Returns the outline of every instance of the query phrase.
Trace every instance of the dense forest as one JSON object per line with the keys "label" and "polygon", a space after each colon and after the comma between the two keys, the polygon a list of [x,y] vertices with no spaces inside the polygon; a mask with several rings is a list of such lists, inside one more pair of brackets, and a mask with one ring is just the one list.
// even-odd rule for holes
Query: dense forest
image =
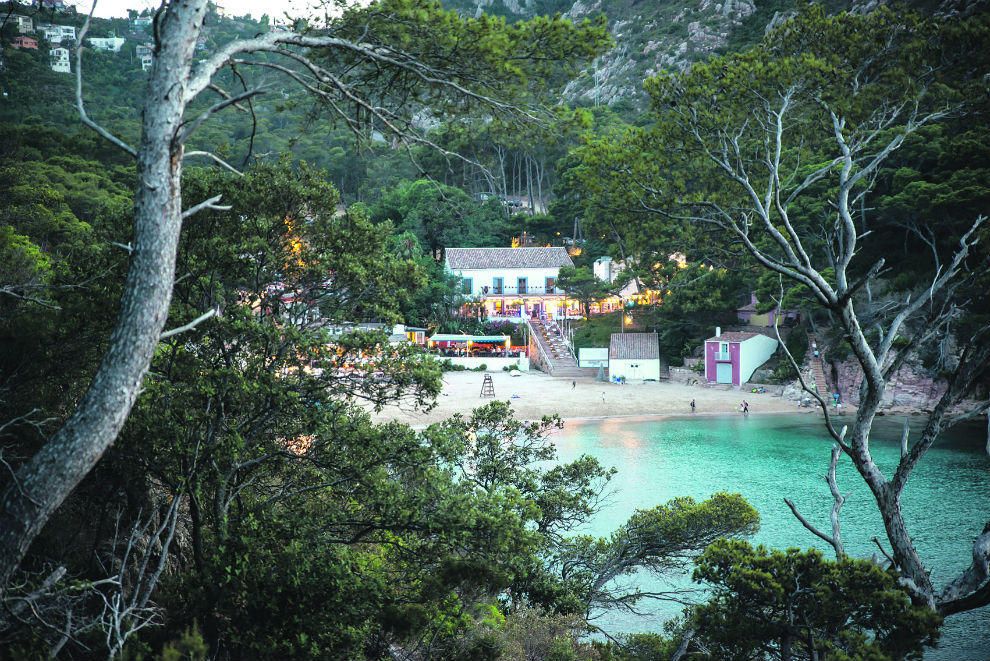
{"label": "dense forest", "polygon": [[[972,566],[938,585],[912,539],[899,500],[909,476],[945,429],[987,414],[990,312],[986,215],[990,209],[990,15],[979,5],[933,9],[760,6],[737,21],[720,44],[644,74],[633,95],[616,94],[611,105],[581,92],[590,68],[624,47],[607,1],[596,15],[561,17],[569,2],[492,3],[492,15],[424,0],[387,0],[343,9],[324,25],[224,16],[206,1],[165,2],[147,25],[3,2],[0,32],[0,488],[0,658],[270,659],[886,659],[921,658],[948,618],[990,605],[990,524],[985,511],[972,516]],[[522,240],[571,248],[576,267],[562,272],[559,285],[586,308],[614,291],[590,271],[601,255],[628,265],[622,278],[660,295],[630,312],[638,328],[657,332],[664,358],[676,366],[753,291],[764,309],[799,309],[836,356],[851,357],[863,370],[859,413],[839,424],[821,401],[833,462],[850,461],[873,494],[887,533],[879,559],[851,557],[841,542],[839,488],[828,531],[808,523],[808,549],[769,549],[746,540],[760,528],[760,513],[736,492],[675,498],[616,522],[606,537],[585,532],[623,473],[588,455],[562,463],[552,440],[558,417],[523,422],[501,401],[420,429],[375,417],[389,404],[429,410],[441,394],[444,365],[412,345],[390,345],[383,332],[330,333],[345,322],[404,323],[443,332],[486,331],[485,321],[456,315],[466,301],[460,283],[442,269],[445,248],[509,246]],[[908,361],[946,384],[896,466],[878,467],[869,450],[871,427],[891,374]],[[67,75],[49,67],[49,47],[14,48],[16,14],[128,40],[120,53],[86,48]],[[600,630],[595,621],[604,611],[635,611],[656,597],[685,602],[681,615],[646,634]],[[648,593],[632,578],[685,574],[706,591],[700,599]],[[134,45],[149,44],[156,63],[143,71]],[[788,361],[778,378],[796,377]]]}

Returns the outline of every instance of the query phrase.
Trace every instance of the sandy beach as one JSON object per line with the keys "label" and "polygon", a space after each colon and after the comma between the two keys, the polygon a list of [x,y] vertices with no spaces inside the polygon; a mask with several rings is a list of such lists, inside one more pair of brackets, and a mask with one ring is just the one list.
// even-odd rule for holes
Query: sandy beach
{"label": "sandy beach", "polygon": [[[799,407],[796,402],[769,394],[760,394],[670,382],[630,383],[623,385],[599,382],[592,379],[578,379],[574,388],[570,379],[555,378],[533,370],[515,377],[505,372],[492,372],[496,400],[509,401],[521,419],[534,419],[547,415],[556,414],[565,419],[581,419],[626,416],[667,415],[691,415],[690,400],[696,400],[696,415],[714,415],[739,414],[741,401],[749,401],[750,413],[813,413],[810,409]],[[467,371],[445,373],[443,390],[434,409],[426,413],[393,406],[373,415],[378,421],[393,420],[419,427],[443,420],[456,413],[466,414],[492,399],[480,397],[483,373]]]}

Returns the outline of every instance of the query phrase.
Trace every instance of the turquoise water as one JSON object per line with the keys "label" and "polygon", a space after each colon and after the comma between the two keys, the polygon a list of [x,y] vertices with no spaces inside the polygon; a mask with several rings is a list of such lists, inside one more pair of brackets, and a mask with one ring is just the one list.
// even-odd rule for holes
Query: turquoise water
{"label": "turquoise water", "polygon": [[[554,438],[564,462],[586,453],[619,470],[612,484],[614,494],[584,532],[605,535],[626,520],[635,509],[651,507],[683,494],[702,499],[719,490],[741,493],[762,514],[761,530],[751,541],[778,548],[827,546],[795,520],[782,498],[791,498],[806,518],[828,531],[831,497],[823,477],[829,464],[830,446],[818,416],[699,417],[676,419],[617,419],[569,422]],[[972,541],[990,517],[990,460],[984,452],[986,427],[949,432],[925,457],[914,472],[902,498],[911,533],[937,585],[954,576],[969,563]],[[871,536],[885,540],[882,522],[869,491],[845,456],[836,474],[841,492],[850,494],[842,511],[843,537],[847,553],[868,558],[875,550]],[[939,648],[925,656],[940,661],[990,661],[990,607],[948,619]],[[640,616],[624,613],[605,613],[595,622],[609,633],[660,630],[662,619],[676,615],[681,608],[674,603],[645,604],[651,615]],[[899,457],[900,421],[878,419],[871,447],[876,461],[889,476]],[[646,587],[670,586],[643,572],[636,580]],[[672,581],[679,586],[687,582],[683,576]]]}

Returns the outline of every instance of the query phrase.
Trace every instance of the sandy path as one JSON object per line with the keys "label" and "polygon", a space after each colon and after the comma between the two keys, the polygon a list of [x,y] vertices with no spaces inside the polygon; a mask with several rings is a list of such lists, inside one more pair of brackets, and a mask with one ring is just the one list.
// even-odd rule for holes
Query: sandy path
{"label": "sandy path", "polygon": [[[696,399],[697,414],[739,414],[740,402],[747,399],[752,413],[808,413],[810,409],[800,409],[796,402],[768,394],[755,394],[674,383],[631,383],[624,385],[597,382],[592,379],[578,379],[573,389],[571,380],[556,378],[534,371],[513,378],[507,372],[492,372],[496,399],[509,402],[521,419],[534,419],[555,413],[564,419],[653,415],[690,415],[689,401]],[[379,421],[394,420],[417,426],[425,425],[445,419],[456,413],[468,413],[473,409],[492,400],[479,397],[484,374],[477,372],[449,372],[444,375],[444,386],[435,408],[427,414],[389,406],[373,417]]]}

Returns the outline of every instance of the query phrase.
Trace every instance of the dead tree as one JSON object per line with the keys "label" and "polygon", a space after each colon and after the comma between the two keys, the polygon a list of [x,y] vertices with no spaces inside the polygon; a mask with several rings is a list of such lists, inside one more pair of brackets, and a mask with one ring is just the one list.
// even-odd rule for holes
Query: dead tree
{"label": "dead tree", "polygon": [[[130,263],[122,295],[117,323],[87,393],[64,424],[35,455],[19,467],[0,494],[0,591],[6,587],[46,521],[113,443],[133,406],[168,317],[181,223],[202,209],[217,208],[217,197],[183,205],[181,186],[182,168],[187,159],[201,157],[237,174],[237,169],[212,152],[187,150],[185,146],[195,130],[214,115],[229,108],[251,111],[248,103],[267,89],[245,83],[240,91],[228,91],[217,84],[218,74],[227,69],[266,71],[298,83],[340,121],[360,135],[369,123],[406,145],[429,145],[450,156],[426,138],[413,119],[429,104],[447,104],[445,108],[481,107],[488,115],[532,119],[533,115],[491,96],[510,82],[511,72],[494,73],[481,57],[430,51],[441,47],[438,40],[430,39],[430,30],[443,29],[419,18],[416,12],[391,16],[389,5],[349,11],[326,28],[303,31],[279,30],[225,44],[207,58],[195,62],[194,52],[208,8],[207,0],[165,0],[156,14],[154,25],[154,57],[143,102],[140,142],[132,146],[87,116],[82,93],[82,55],[88,20],[77,37],[77,105],[82,122],[135,159],[137,171]],[[407,51],[393,46],[396,25],[416,35]],[[540,49],[527,47],[517,62],[546,60]],[[584,47],[576,42],[569,52],[562,48],[560,59],[581,56]],[[457,49],[483,48],[479,43],[462,43]],[[209,93],[218,97],[213,103],[204,99]],[[205,310],[200,323],[211,314]]]}
{"label": "dead tree", "polygon": [[[836,320],[864,374],[862,398],[850,428],[836,429],[822,395],[801,382],[825,413],[825,425],[835,445],[828,477],[834,501],[832,535],[821,532],[790,506],[804,525],[843,555],[837,516],[844,500],[833,480],[839,450],[850,458],[871,491],[883,519],[893,561],[907,589],[945,615],[990,604],[990,524],[976,535],[970,568],[944,586],[935,586],[913,542],[901,508],[901,495],[913,471],[944,429],[964,418],[987,412],[987,404],[961,414],[952,412],[963,402],[990,361],[987,327],[961,342],[963,347],[945,392],[928,415],[919,438],[911,445],[904,441],[905,451],[892,475],[885,475],[876,464],[870,450],[871,430],[888,382],[913,349],[941,333],[960,310],[955,294],[967,271],[967,261],[985,217],[979,215],[959,238],[954,254],[935,268],[933,277],[876,320],[882,332],[872,344],[861,322],[862,313],[857,295],[884,271],[883,258],[860,272],[852,268],[862,236],[854,219],[863,198],[871,191],[880,167],[915,131],[948,115],[946,108],[923,113],[916,102],[880,106],[864,121],[852,122],[825,101],[796,84],[771,95],[753,93],[754,108],[741,127],[715,126],[701,122],[691,107],[674,110],[688,140],[742,198],[735,206],[721,201],[694,202],[673,213],[655,202],[661,191],[644,187],[643,207],[686,221],[715,225],[741,244],[761,266],[807,288],[820,307],[828,311]],[[801,177],[785,153],[790,131],[806,130],[809,105],[826,121],[832,153],[819,167]],[[835,217],[823,228],[824,248],[816,252],[810,237],[791,211],[803,195],[820,195],[823,182]],[[826,268],[834,268],[834,275],[825,275]]]}

